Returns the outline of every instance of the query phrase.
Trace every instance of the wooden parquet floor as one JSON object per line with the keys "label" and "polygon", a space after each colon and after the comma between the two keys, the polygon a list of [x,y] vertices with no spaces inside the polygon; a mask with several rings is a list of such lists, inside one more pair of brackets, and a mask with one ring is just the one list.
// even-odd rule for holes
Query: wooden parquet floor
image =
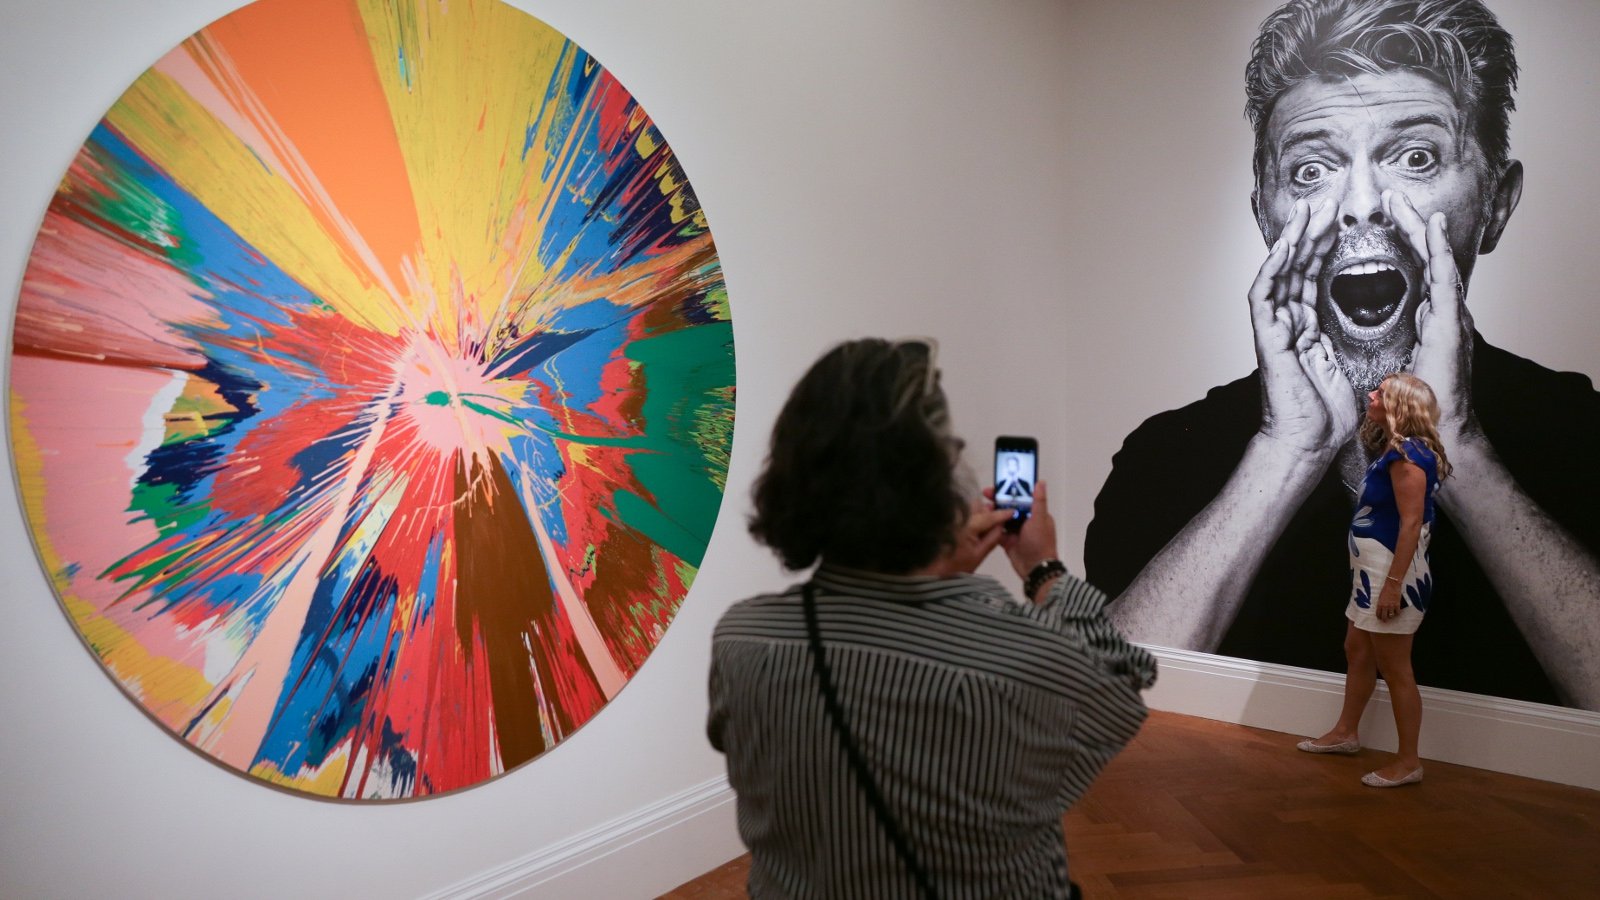
{"label": "wooden parquet floor", "polygon": [[[1296,898],[1300,900],[1353,900],[1369,898],[1600,898],[1600,792],[1426,760],[1424,783],[1386,791],[1363,787],[1358,778],[1387,760],[1388,754],[1366,750],[1355,756],[1314,756],[1294,750],[1295,736],[1158,711],[1064,819],[1072,875],[1092,900],[1208,900],[1226,898]],[[713,900],[742,897],[749,860],[746,855],[664,895],[672,900]]]}

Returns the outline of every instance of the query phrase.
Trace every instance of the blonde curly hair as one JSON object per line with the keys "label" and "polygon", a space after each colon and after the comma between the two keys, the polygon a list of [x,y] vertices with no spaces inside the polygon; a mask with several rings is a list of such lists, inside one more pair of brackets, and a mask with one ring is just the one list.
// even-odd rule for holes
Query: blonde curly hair
{"label": "blonde curly hair", "polygon": [[1401,372],[1387,376],[1378,388],[1384,411],[1384,421],[1380,423],[1370,418],[1363,419],[1359,431],[1360,441],[1369,452],[1375,455],[1391,448],[1403,452],[1402,443],[1408,439],[1418,441],[1427,447],[1437,459],[1437,474],[1440,481],[1448,477],[1452,469],[1437,431],[1437,424],[1441,415],[1440,407],[1432,388],[1424,381],[1411,373]]}

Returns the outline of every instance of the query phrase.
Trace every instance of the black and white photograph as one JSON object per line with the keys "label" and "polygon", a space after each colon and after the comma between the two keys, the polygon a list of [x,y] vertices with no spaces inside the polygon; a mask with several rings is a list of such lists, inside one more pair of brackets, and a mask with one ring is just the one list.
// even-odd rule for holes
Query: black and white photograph
{"label": "black and white photograph", "polygon": [[1096,498],[1083,550],[1089,580],[1116,596],[1114,619],[1135,638],[1152,644],[1336,672],[1346,668],[1340,628],[1312,615],[1352,585],[1347,531],[1369,456],[1353,437],[1370,394],[1390,372],[1414,372],[1433,387],[1440,409],[1439,433],[1456,470],[1439,488],[1430,547],[1432,594],[1414,648],[1415,676],[1426,686],[1600,711],[1600,478],[1600,399],[1587,372],[1564,371],[1535,345],[1509,344],[1477,322],[1480,309],[1529,317],[1576,307],[1591,317],[1593,297],[1553,288],[1553,277],[1485,283],[1506,247],[1588,239],[1520,228],[1519,208],[1563,204],[1562,181],[1594,178],[1588,167],[1539,175],[1540,190],[1524,192],[1538,163],[1521,161],[1517,150],[1532,128],[1516,115],[1537,84],[1546,103],[1580,102],[1541,75],[1560,61],[1528,53],[1489,3],[1360,1],[1289,3],[1266,17],[1241,58],[1240,91],[1252,140],[1253,189],[1226,211],[1260,231],[1259,269],[1234,273],[1234,291],[1247,311],[1256,370],[1143,420],[1122,442]]}

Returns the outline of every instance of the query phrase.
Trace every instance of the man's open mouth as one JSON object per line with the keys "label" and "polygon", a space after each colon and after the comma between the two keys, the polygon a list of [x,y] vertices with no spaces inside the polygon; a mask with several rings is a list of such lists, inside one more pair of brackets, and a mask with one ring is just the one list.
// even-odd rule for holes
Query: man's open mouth
{"label": "man's open mouth", "polygon": [[1375,340],[1387,334],[1398,320],[1408,294],[1408,281],[1405,273],[1393,263],[1382,260],[1356,261],[1339,269],[1328,281],[1327,289],[1332,307],[1344,330],[1350,337],[1366,341]]}

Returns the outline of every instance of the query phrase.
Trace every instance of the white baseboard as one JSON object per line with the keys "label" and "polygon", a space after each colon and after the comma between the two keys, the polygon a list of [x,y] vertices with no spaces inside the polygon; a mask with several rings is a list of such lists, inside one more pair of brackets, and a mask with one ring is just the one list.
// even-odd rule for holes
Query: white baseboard
{"label": "white baseboard", "polygon": [[[1422,687],[1424,717],[1419,746],[1421,757],[1593,789],[1600,789],[1600,713]],[[1337,717],[1342,701],[1343,675],[1159,647],[1148,647],[1161,661],[1157,684],[1146,696],[1152,708],[1301,735],[1320,735]],[[1386,689],[1381,681],[1361,723],[1362,744],[1379,749],[1394,750],[1396,738]]]}
{"label": "white baseboard", "polygon": [[423,900],[504,900],[532,898],[654,897],[703,874],[746,852],[738,838],[734,816],[734,795],[725,776],[718,776],[678,794],[426,896]]}

